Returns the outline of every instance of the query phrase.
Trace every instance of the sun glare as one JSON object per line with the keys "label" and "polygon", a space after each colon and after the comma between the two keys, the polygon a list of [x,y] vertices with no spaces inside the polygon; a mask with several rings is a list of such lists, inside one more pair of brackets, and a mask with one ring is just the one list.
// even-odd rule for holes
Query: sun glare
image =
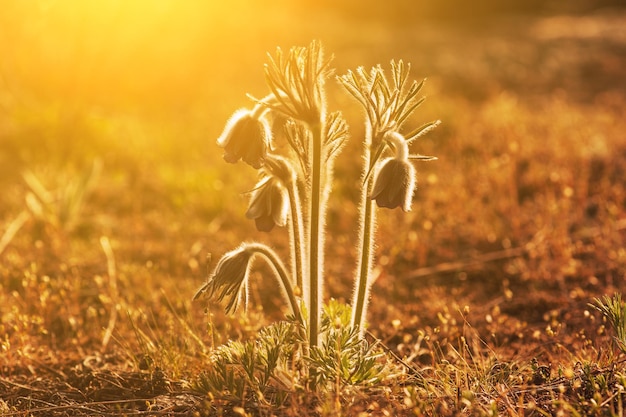
{"label": "sun glare", "polygon": [[[6,73],[17,74],[18,79],[13,81],[47,97],[95,100],[99,102],[128,101],[151,105],[167,97],[173,101],[188,99],[194,90],[198,93],[198,84],[212,77],[218,58],[230,54],[238,40],[233,34],[238,25],[245,27],[246,16],[253,14],[245,1],[224,2],[216,1],[135,0],[53,0],[39,2],[36,8],[30,2],[10,3],[0,18],[0,38],[5,65],[16,66]],[[238,34],[244,36],[240,27]]]}

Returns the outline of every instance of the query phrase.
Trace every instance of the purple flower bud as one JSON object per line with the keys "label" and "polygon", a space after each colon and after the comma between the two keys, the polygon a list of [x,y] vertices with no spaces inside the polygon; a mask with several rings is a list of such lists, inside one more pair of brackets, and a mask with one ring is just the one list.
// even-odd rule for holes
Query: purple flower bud
{"label": "purple flower bud", "polygon": [[245,109],[241,109],[234,113],[226,125],[224,131],[217,141],[218,145],[224,149],[224,158],[227,163],[236,163],[241,159],[256,169],[261,168],[264,164],[268,146],[271,138],[271,130],[269,124],[264,118],[257,116],[256,112]]}
{"label": "purple flower bud", "polygon": [[284,226],[286,223],[288,208],[288,198],[287,191],[277,178],[272,177],[266,180],[263,180],[253,192],[246,215],[247,218],[255,220],[256,227],[260,231],[268,232],[272,230],[275,225]]}
{"label": "purple flower bud", "polygon": [[375,200],[378,206],[392,209],[400,206],[406,212],[410,211],[411,202],[415,186],[415,169],[411,163],[405,159],[389,158],[383,162],[376,178],[373,190],[370,199]]}

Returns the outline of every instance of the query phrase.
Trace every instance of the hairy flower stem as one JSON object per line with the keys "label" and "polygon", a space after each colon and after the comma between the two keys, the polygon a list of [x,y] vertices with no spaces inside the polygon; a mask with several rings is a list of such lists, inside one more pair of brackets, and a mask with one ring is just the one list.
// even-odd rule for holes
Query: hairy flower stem
{"label": "hairy flower stem", "polygon": [[247,249],[264,256],[276,273],[279,279],[279,282],[282,286],[296,320],[300,323],[304,324],[303,318],[296,298],[292,282],[284,265],[276,253],[265,245],[257,243],[247,244]]}
{"label": "hairy flower stem", "polygon": [[[373,259],[372,253],[373,251],[373,240],[375,232],[375,211],[374,202],[369,199],[366,194],[363,200],[364,208],[361,216],[363,228],[362,235],[361,252],[359,260],[358,279],[358,283],[355,291],[353,303],[354,307],[353,312],[352,325],[359,329],[359,333],[362,334],[364,327],[371,283],[370,284],[371,267]],[[371,181],[368,180],[366,189],[369,190]]]}
{"label": "hairy flower stem", "polygon": [[[353,308],[352,314],[352,326],[359,329],[359,333],[362,335],[364,327],[371,283],[370,281],[371,269],[373,258],[373,246],[375,230],[375,210],[374,203],[369,197],[372,188],[373,176],[369,175],[363,185],[360,206],[360,215],[359,224],[361,225],[360,234],[360,244],[359,248],[360,252],[358,260],[357,272],[352,304]],[[364,157],[364,177],[372,168],[372,164],[376,162],[371,160],[371,127],[367,125],[363,159]]]}
{"label": "hairy flower stem", "polygon": [[298,187],[296,181],[292,181],[287,188],[289,197],[291,216],[291,232],[290,236],[291,240],[293,269],[293,275],[295,278],[295,283],[297,287],[303,295],[306,294],[303,285],[303,278],[304,274],[303,267],[303,260],[304,258],[302,245],[303,241],[302,239],[303,235],[301,209],[301,203],[299,197]]}
{"label": "hairy flower stem", "polygon": [[317,346],[318,342],[319,323],[321,311],[321,284],[320,275],[322,250],[321,217],[322,207],[320,207],[322,186],[321,169],[322,137],[323,128],[321,123],[316,123],[311,125],[312,139],[312,157],[311,186],[309,234],[309,315],[310,319],[309,328],[309,341],[311,347]]}

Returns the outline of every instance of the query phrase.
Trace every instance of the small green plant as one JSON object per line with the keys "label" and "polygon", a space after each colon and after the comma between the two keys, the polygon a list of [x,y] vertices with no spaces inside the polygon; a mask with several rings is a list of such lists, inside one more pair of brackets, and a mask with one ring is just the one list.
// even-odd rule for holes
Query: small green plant
{"label": "small green plant", "polygon": [[602,313],[615,333],[614,340],[621,352],[626,354],[626,306],[622,300],[620,293],[615,293],[613,297],[605,296],[601,298],[596,298],[591,306]]}
{"label": "small green plant", "polygon": [[322,333],[326,336],[319,345],[311,348],[310,357],[310,363],[318,372],[314,373],[317,380],[315,386],[323,386],[330,391],[334,390],[339,391],[346,386],[356,386],[371,385],[381,382],[386,374],[385,363],[378,360],[384,354],[377,348],[376,344],[371,345],[359,336],[358,329],[350,325],[351,313],[350,307],[340,303],[333,299],[325,305],[321,325]]}
{"label": "small green plant", "polygon": [[[224,399],[241,402],[246,400],[248,396],[254,396],[258,402],[273,396],[275,400],[279,398],[284,398],[287,392],[293,391],[297,378],[296,371],[290,366],[293,362],[293,352],[297,352],[297,345],[303,341],[299,335],[297,323],[288,321],[279,321],[261,330],[258,335],[256,340],[250,340],[245,342],[231,341],[225,345],[218,347],[212,354],[212,366],[201,374],[196,384],[196,389],[206,392],[219,393]],[[273,404],[280,403],[272,400]]]}
{"label": "small green plant", "polygon": [[[401,61],[392,61],[389,77],[379,65],[368,71],[361,68],[336,78],[363,108],[366,116],[361,181],[360,215],[358,221],[358,256],[352,305],[342,307],[334,300],[323,308],[324,274],[324,255],[327,204],[332,186],[334,161],[348,139],[348,127],[340,112],[330,112],[327,107],[325,85],[332,71],[318,42],[313,42],[307,47],[294,47],[286,54],[279,48],[265,66],[265,75],[270,94],[261,99],[253,99],[254,107],[234,112],[217,142],[224,150],[225,162],[236,163],[242,160],[260,172],[260,180],[252,191],[246,217],[254,221],[258,230],[269,232],[276,226],[287,226],[291,245],[289,269],[271,248],[261,243],[246,243],[222,256],[207,282],[197,292],[194,299],[205,296],[214,301],[226,301],[226,312],[234,312],[240,304],[247,304],[249,272],[256,257],[265,259],[273,270],[291,311],[293,321],[288,327],[278,324],[261,334],[256,342],[232,342],[215,353],[215,368],[203,378],[206,388],[224,388],[238,397],[242,395],[241,376],[245,377],[247,387],[263,393],[268,380],[274,378],[275,365],[286,359],[293,360],[293,353],[299,346],[308,366],[310,382],[316,387],[371,384],[380,380],[382,372],[377,349],[368,345],[363,336],[372,277],[376,207],[410,209],[416,181],[413,160],[434,160],[434,157],[410,154],[408,145],[438,125],[439,121],[430,122],[406,134],[401,133],[404,123],[424,100],[420,93],[425,82],[409,81],[409,66]],[[274,149],[270,120],[283,122],[288,151],[279,156]],[[290,353],[269,353],[272,346]],[[264,371],[258,372],[259,363]]]}

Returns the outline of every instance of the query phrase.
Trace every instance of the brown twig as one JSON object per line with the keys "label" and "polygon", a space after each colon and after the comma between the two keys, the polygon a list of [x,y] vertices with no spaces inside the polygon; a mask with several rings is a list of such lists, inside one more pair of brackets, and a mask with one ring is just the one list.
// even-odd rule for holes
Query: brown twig
{"label": "brown twig", "polygon": [[110,340],[116,323],[118,306],[119,293],[117,285],[116,266],[113,251],[109,240],[106,236],[102,236],[100,240],[101,245],[107,259],[107,271],[109,278],[109,283],[112,300],[112,306],[108,324],[102,340],[102,344],[101,351],[105,351]]}
{"label": "brown twig", "polygon": [[[95,407],[119,406],[136,403],[147,404],[160,398],[155,397],[151,398],[140,398],[80,403],[76,403],[61,405],[50,405],[32,408],[20,411],[3,411],[3,416],[11,416],[24,415],[25,411],[30,415],[41,413],[49,413],[54,411],[73,410],[73,414],[78,410],[90,413],[86,415],[116,416],[152,416],[165,415],[169,416],[182,415],[189,415],[189,410],[177,412],[172,409],[176,406],[167,406],[160,410],[122,410],[110,411],[99,410]],[[199,396],[188,394],[184,394],[195,399],[199,398]],[[28,399],[31,401],[40,401],[41,403],[48,404],[48,402],[34,399]],[[197,404],[195,401],[188,406],[191,408]],[[170,395],[167,397],[178,397],[178,395]]]}
{"label": "brown twig", "polygon": [[448,262],[442,263],[432,266],[420,268],[410,273],[407,278],[412,279],[439,273],[448,273],[473,267],[489,262],[522,256],[527,250],[525,247],[518,247],[482,254],[475,258],[458,261]]}
{"label": "brown twig", "polygon": [[[531,242],[523,246],[517,247],[481,254],[474,258],[457,261],[446,262],[435,265],[417,269],[408,274],[407,279],[413,279],[440,273],[449,273],[482,265],[484,263],[513,258],[522,256],[529,252],[530,248],[536,248],[539,244],[544,242],[545,236],[541,233],[537,233]],[[589,239],[600,235],[604,232],[599,226],[582,230],[573,237]],[[616,231],[626,230],[626,219],[622,219],[616,222],[614,229]]]}

